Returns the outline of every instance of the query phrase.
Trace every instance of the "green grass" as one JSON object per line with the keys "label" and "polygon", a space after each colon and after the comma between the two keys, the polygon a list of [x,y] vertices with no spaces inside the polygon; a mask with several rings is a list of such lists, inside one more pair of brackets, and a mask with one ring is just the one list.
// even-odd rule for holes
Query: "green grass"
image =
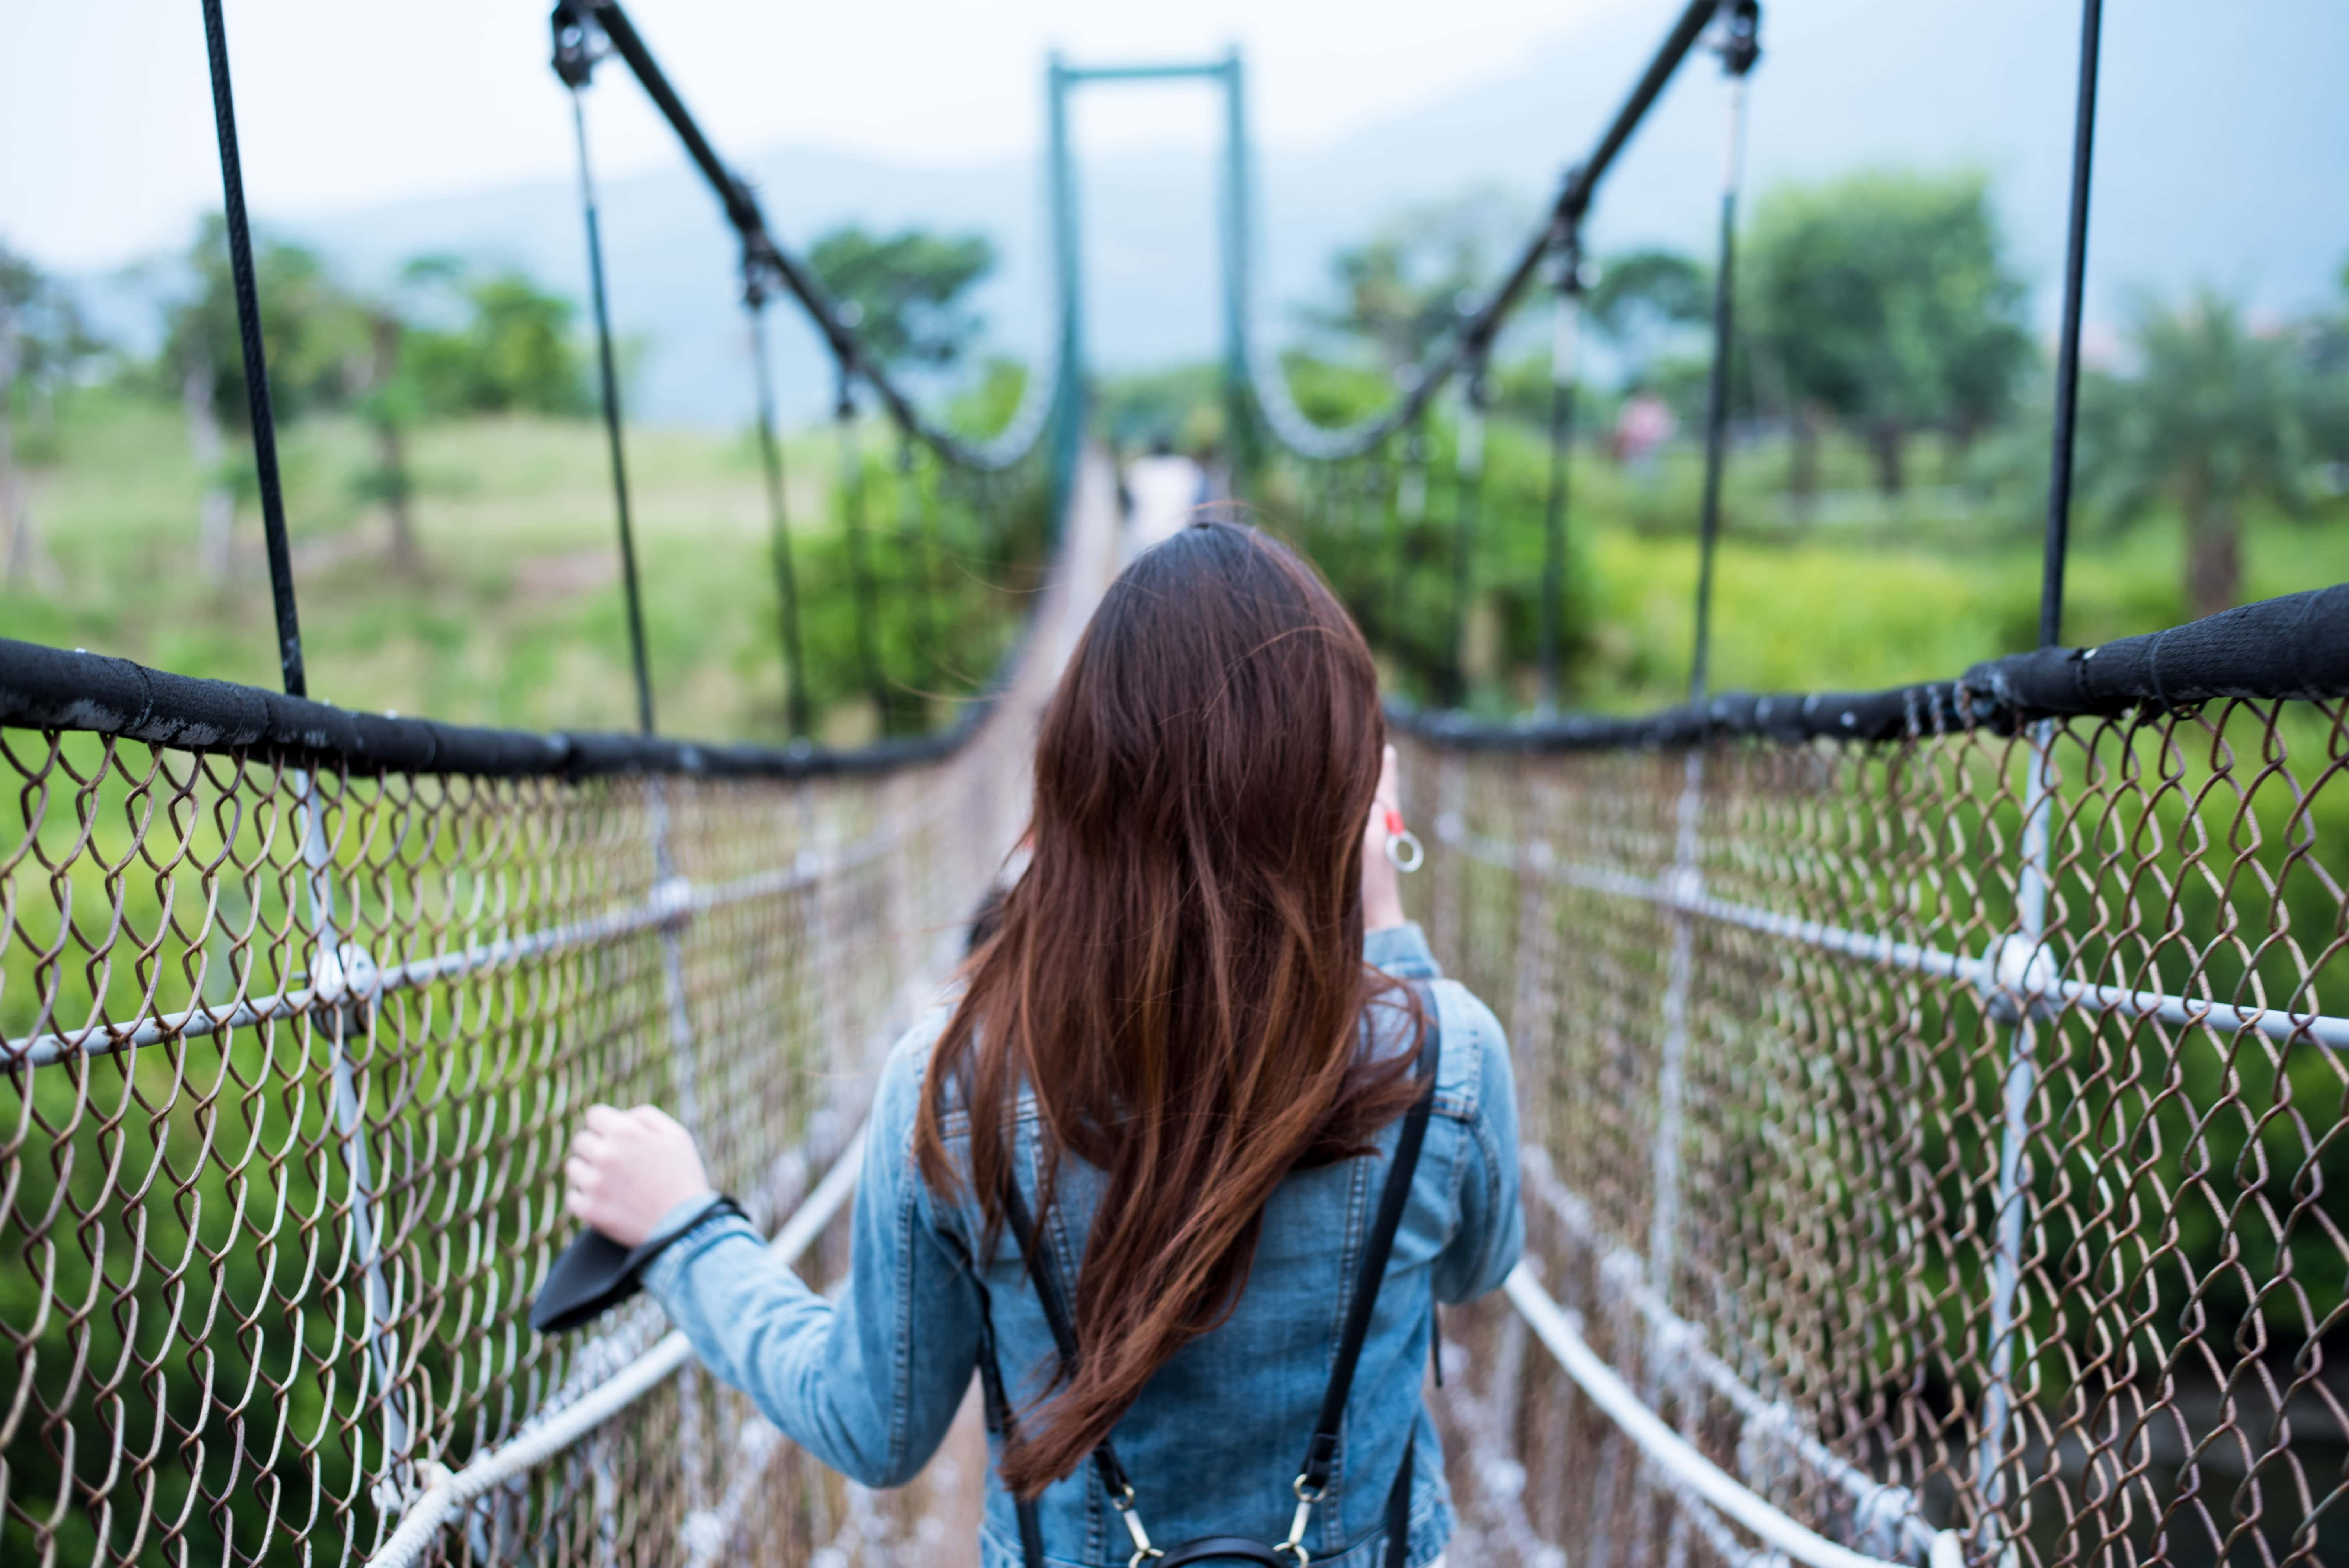
{"label": "green grass", "polygon": [[[526,728],[631,728],[634,714],[606,457],[596,423],[509,416],[427,426],[412,442],[425,571],[411,579],[389,570],[387,525],[364,480],[374,457],[365,431],[347,418],[306,419],[285,431],[282,446],[311,691],[342,706]],[[1831,440],[1821,454],[1826,500],[1807,522],[1786,505],[1783,448],[1740,449],[1728,477],[1715,624],[1714,686],[1754,689],[1864,688],[1951,676],[2036,638],[2039,500],[2028,470],[1986,486],[1964,457],[1920,441],[1908,500],[1887,505],[1869,495],[1865,453]],[[197,555],[198,474],[177,408],[120,389],[93,388],[70,398],[28,492],[55,570],[0,591],[0,629],[15,637],[125,655],[163,668],[274,686],[277,683],[257,506],[242,502],[230,578],[209,581]],[[744,435],[640,428],[627,443],[657,707],[664,731],[717,738],[781,738],[784,687],[764,491],[754,447]],[[1698,454],[1682,446],[1643,480],[1588,449],[1576,454],[1571,509],[1570,694],[1578,706],[1619,711],[1674,701],[1685,683],[1692,621]],[[1469,634],[1472,707],[1501,714],[1532,700],[1546,457],[1536,431],[1495,421]],[[854,744],[876,728],[853,668],[853,612],[840,555],[835,438],[822,429],[787,442],[788,485],[823,738]],[[2066,640],[2095,643],[2180,621],[2178,524],[2162,517],[2120,533],[2082,518],[2069,574]],[[1377,635],[1392,559],[1383,515],[1316,521],[1311,490],[1284,469],[1265,496],[1262,516],[1308,543]],[[2349,579],[2349,511],[2337,500],[2309,520],[2254,517],[2245,542],[2246,594],[2261,597]],[[1390,661],[1406,689],[1444,647],[1450,623],[1448,443],[1441,433],[1404,609],[1413,647]],[[885,634],[885,664],[906,686],[963,690],[985,674],[1016,612],[1016,597],[989,593],[993,615],[954,613],[936,659],[915,656],[899,627]],[[867,441],[876,560],[890,573],[896,504],[879,431]],[[1000,581],[983,533],[949,531],[933,582]],[[884,614],[904,616],[905,579],[882,583]]]}
{"label": "green grass", "polygon": [[[1981,464],[1920,441],[1907,496],[1889,502],[1871,492],[1864,453],[1832,440],[1821,457],[1825,491],[1811,521],[1799,521],[1785,497],[1786,452],[1774,444],[1738,449],[1726,476],[1713,625],[1714,689],[1866,689],[1959,676],[1974,662],[2036,645],[2044,478],[2028,470],[1978,479]],[[1633,476],[1589,448],[1574,454],[1568,511],[1568,696],[1574,707],[1624,712],[1677,702],[1685,689],[1692,640],[1701,455],[1682,444],[1649,477]],[[1436,441],[1423,525],[1402,541],[1413,574],[1402,595],[1402,646],[1389,631],[1395,544],[1386,515],[1323,518],[1310,475],[1282,468],[1265,514],[1306,544],[1372,632],[1396,684],[1417,696],[1432,695],[1450,636],[1453,493],[1448,441]],[[1547,456],[1536,431],[1496,420],[1488,440],[1488,468],[1472,567],[1474,605],[1464,642],[1469,707],[1495,716],[1527,707],[1535,698]],[[2181,523],[2159,513],[2130,530],[2111,530],[2085,504],[2076,516],[2066,583],[2065,641],[2085,645],[2184,621]],[[2349,505],[2337,496],[2300,520],[2254,512],[2244,542],[2244,597],[2265,597],[2349,580]]]}
{"label": "green grass", "polygon": [[[602,430],[595,423],[509,416],[426,427],[413,439],[417,521],[427,564],[412,578],[389,570],[388,523],[363,482],[374,457],[365,430],[347,419],[308,419],[285,430],[281,446],[310,691],[342,706],[526,728],[633,728],[635,718],[612,495]],[[233,572],[215,583],[200,569],[196,525],[202,483],[176,409],[103,389],[75,397],[61,422],[56,463],[33,472],[30,500],[56,570],[0,591],[0,624],[11,636],[122,655],[176,671],[274,686],[278,683],[257,503],[240,501]],[[718,738],[781,738],[784,688],[766,497],[755,447],[747,438],[686,430],[635,429],[626,444],[657,708],[665,731]],[[786,443],[787,500],[809,598],[811,679],[846,659],[833,501],[838,445],[828,430]],[[854,743],[874,727],[871,704],[840,699],[824,705],[824,738]],[[897,521],[874,436],[873,526],[885,536]],[[969,580],[963,552],[949,548],[937,580]],[[882,571],[895,570],[885,539],[875,539]]]}

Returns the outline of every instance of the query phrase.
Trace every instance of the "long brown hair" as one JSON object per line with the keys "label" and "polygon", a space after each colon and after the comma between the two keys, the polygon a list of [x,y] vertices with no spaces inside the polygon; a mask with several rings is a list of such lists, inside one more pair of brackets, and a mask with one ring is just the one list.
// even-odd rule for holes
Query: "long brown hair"
{"label": "long brown hair", "polygon": [[1373,662],[1357,626],[1313,571],[1288,548],[1250,528],[1216,521],[1194,524],[1136,559],[1108,590],[1046,709],[1037,747],[1030,866],[1005,900],[999,932],[972,956],[966,990],[930,1061],[916,1139],[922,1174],[942,1194],[960,1190],[943,1130],[950,1105],[968,1109],[971,1186],[995,1234],[1022,1083],[1032,1087],[1042,1114],[1039,1234],[1061,1154],[1075,1154],[1107,1176],[1075,1287],[1079,1367],[1003,1450],[1000,1473],[1015,1495],[1030,1496],[1079,1465],[1168,1358],[1230,1315],[1247,1281],[1268,1196],[1291,1169],[1354,1155],[1412,1099],[1407,1054],[1373,1065],[1356,1046],[1364,1008],[1396,987],[1362,963],[1361,853],[1386,736]]}

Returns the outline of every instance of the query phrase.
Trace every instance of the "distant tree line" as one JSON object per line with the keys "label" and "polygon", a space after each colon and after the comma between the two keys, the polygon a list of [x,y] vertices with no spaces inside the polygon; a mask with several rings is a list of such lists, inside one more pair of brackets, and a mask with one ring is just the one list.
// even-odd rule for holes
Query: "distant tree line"
{"label": "distant tree line", "polygon": [[[2030,295],[1980,172],[1877,169],[1764,191],[1740,233],[1732,416],[1784,437],[1788,504],[1803,516],[1819,497],[1821,440],[1837,433],[1865,448],[1878,492],[1898,499],[1911,486],[1910,448],[1930,433],[1962,463],[1986,435],[2003,429],[2044,442],[2044,359],[2029,325]],[[2077,494],[2086,525],[2123,527],[2164,509],[2183,520],[2182,603],[2195,616],[2231,605],[2241,594],[2240,538],[2247,507],[2304,514],[2314,481],[2337,494],[2349,478],[2349,270],[2335,302],[2296,321],[2255,325],[2239,301],[2208,287],[2174,301],[2141,294],[2128,306],[2117,355],[2085,374]],[[1305,313],[1324,357],[1395,374],[1423,359],[1481,299],[1515,225],[1495,222],[1493,198],[1480,194],[1415,210],[1332,259],[1332,304]],[[1602,394],[1660,397],[1692,428],[1702,410],[1714,288],[1709,262],[1651,246],[1599,258],[1583,300],[1583,319],[1614,374]],[[1498,406],[1537,421],[1547,407],[1547,366],[1537,350],[1495,366]],[[1985,458],[2019,480],[2029,459]],[[1341,394],[1327,412],[1349,411]]]}

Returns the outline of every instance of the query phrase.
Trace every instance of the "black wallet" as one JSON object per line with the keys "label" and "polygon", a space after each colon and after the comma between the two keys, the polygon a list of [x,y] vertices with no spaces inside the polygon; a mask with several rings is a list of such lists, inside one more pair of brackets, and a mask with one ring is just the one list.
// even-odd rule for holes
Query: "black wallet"
{"label": "black wallet", "polygon": [[664,1249],[714,1214],[726,1212],[742,1217],[742,1208],[730,1196],[716,1193],[683,1221],[630,1250],[592,1229],[584,1231],[555,1262],[531,1307],[531,1327],[543,1335],[581,1327],[639,1291],[641,1270]]}

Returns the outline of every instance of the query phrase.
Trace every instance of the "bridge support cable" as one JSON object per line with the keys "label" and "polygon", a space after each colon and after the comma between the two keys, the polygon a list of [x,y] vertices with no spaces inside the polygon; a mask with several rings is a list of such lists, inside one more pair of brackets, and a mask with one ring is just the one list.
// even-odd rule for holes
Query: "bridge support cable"
{"label": "bridge support cable", "polygon": [[[2014,1010],[2001,1096],[2001,1129],[1993,1212],[1995,1233],[1986,1325],[1988,1375],[1975,1481],[1992,1508],[1982,1538],[1986,1553],[2000,1549],[1999,1510],[2004,1502],[2011,1428],[2017,1402],[2013,1374],[2024,1249],[2032,1199],[2027,1150],[2040,1082],[2040,1031],[2031,1008]],[[2039,646],[2051,649],[2060,644],[2075,448],[2081,334],[2100,47],[2102,0],[2083,0],[2075,108],[2062,323],[2058,345],[2039,624]],[[2056,807],[2059,780],[2054,762],[2055,725],[2044,720],[2032,727],[2024,824],[2015,899],[2014,933],[2009,939],[2032,971],[2041,967],[2051,915],[2051,818]]]}
{"label": "bridge support cable", "polygon": [[780,642],[785,676],[786,718],[789,736],[796,740],[809,734],[810,717],[798,583],[790,530],[785,481],[765,315],[769,294],[757,260],[745,252],[742,271],[749,352],[753,366],[759,448],[770,516],[771,562],[776,577]]}
{"label": "bridge support cable", "polygon": [[1551,405],[1548,429],[1548,470],[1545,503],[1539,632],[1539,714],[1546,717],[1557,711],[1561,694],[1567,558],[1567,504],[1578,387],[1578,333],[1583,296],[1587,289],[1578,227],[1568,227],[1557,236],[1557,271],[1551,351]]}
{"label": "bridge support cable", "polygon": [[1466,644],[1469,634],[1469,614],[1475,584],[1474,553],[1480,525],[1485,467],[1485,443],[1490,389],[1486,365],[1479,358],[1461,383],[1460,409],[1455,430],[1454,500],[1446,651],[1441,667],[1444,673],[1444,700],[1448,707],[1459,707],[1464,699],[1466,688]]}
{"label": "bridge support cable", "polygon": [[2058,342],[2049,490],[2044,545],[2043,586],[2039,625],[2041,647],[2060,644],[2075,445],[2085,273],[2088,237],[2100,45],[2102,0],[2083,0],[2068,208],[2063,313]]}
{"label": "bridge support cable", "polygon": [[801,259],[773,238],[750,183],[726,166],[616,0],[558,0],[562,10],[593,19],[594,27],[629,69],[678,136],[687,154],[711,189],[745,250],[801,305],[838,366],[870,387],[892,422],[957,467],[999,470],[1016,466],[1034,448],[1072,369],[1052,361],[1030,372],[1019,405],[1001,432],[984,440],[966,440],[923,416],[882,362],[857,335],[855,316],[835,302]]}
{"label": "bridge support cable", "polygon": [[306,680],[291,564],[290,547],[249,223],[244,195],[222,0],[203,0],[202,8],[223,200],[223,214],[239,331],[241,358],[255,458],[255,475],[262,510],[283,689],[294,697],[306,696]]}
{"label": "bridge support cable", "polygon": [[1052,414],[1050,465],[1056,510],[1067,504],[1083,443],[1091,395],[1084,372],[1083,326],[1078,195],[1068,102],[1072,73],[1056,51],[1047,66],[1048,186],[1050,236],[1058,306],[1056,361],[1061,367],[1062,386]]}
{"label": "bridge support cable", "polygon": [[877,607],[868,535],[867,492],[854,387],[846,366],[839,366],[834,412],[839,459],[839,491],[851,592],[854,607],[854,643],[861,682],[874,706],[881,734],[892,732],[895,706],[875,639]]}
{"label": "bridge support cable", "polygon": [[925,521],[930,511],[921,503],[922,486],[913,438],[900,431],[894,463],[897,548],[909,577],[911,663],[907,696],[916,707],[934,690],[943,661],[934,595],[936,546]]}
{"label": "bridge support cable", "polygon": [[1759,0],[1722,0],[1723,36],[1717,46],[1728,81],[1727,129],[1719,222],[1712,358],[1709,378],[1693,643],[1689,689],[1691,702],[1702,701],[1710,678],[1711,625],[1734,350],[1734,278],[1736,209],[1744,156],[1748,79],[1758,55]]}
{"label": "bridge support cable", "polygon": [[554,48],[553,67],[569,92],[578,177],[577,191],[584,223],[592,307],[596,331],[600,397],[614,489],[626,618],[636,690],[638,727],[646,736],[657,732],[632,519],[618,381],[600,232],[600,221],[585,119],[584,91],[591,82],[595,60],[593,34],[571,0],[564,0],[553,13]]}
{"label": "bridge support cable", "polygon": [[1488,354],[1503,325],[1537,279],[1559,232],[1578,226],[1592,205],[1599,186],[1656,100],[1723,7],[1723,0],[1689,0],[1588,157],[1572,166],[1542,222],[1524,242],[1501,282],[1471,316],[1419,366],[1404,373],[1401,393],[1389,407],[1340,428],[1317,427],[1298,409],[1277,361],[1250,319],[1247,359],[1255,404],[1275,438],[1300,458],[1330,462],[1367,453],[1421,416],[1446,383]]}
{"label": "bridge support cable", "polygon": [[1225,89],[1226,137],[1223,184],[1222,243],[1224,359],[1224,395],[1227,429],[1226,459],[1231,468],[1233,493],[1244,496],[1252,492],[1262,457],[1251,412],[1248,319],[1252,309],[1252,203],[1243,61],[1236,45],[1219,66]]}

